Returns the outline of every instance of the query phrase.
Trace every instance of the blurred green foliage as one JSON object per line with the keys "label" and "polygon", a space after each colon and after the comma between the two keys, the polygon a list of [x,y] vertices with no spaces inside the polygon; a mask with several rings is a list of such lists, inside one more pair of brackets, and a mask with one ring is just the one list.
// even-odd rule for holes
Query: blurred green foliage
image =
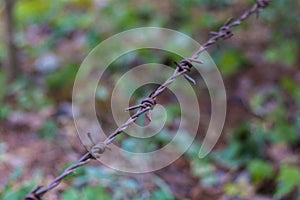
{"label": "blurred green foliage", "polygon": [[271,164],[265,161],[256,159],[254,160],[252,160],[248,166],[247,169],[249,172],[254,182],[255,183],[257,184],[263,182],[264,180],[273,178],[273,177],[275,173],[273,168]]}
{"label": "blurred green foliage", "polygon": [[276,198],[280,198],[284,197],[291,192],[296,189],[300,190],[300,181],[299,176],[300,178],[300,173],[299,168],[291,166],[285,165],[281,167],[278,177],[278,181],[279,183],[275,196]]}
{"label": "blurred green foliage", "polygon": [[235,48],[225,48],[227,49],[217,51],[214,56],[214,59],[221,73],[224,77],[228,77],[228,76],[232,75],[237,72],[241,69],[244,68],[247,63],[247,61],[245,57],[241,51]]}
{"label": "blurred green foliage", "polygon": [[13,187],[14,183],[14,182],[19,181],[19,179],[23,172],[23,169],[20,167],[13,171],[13,172],[10,176],[2,191],[0,191],[0,199],[6,200],[17,199],[23,199],[34,186],[36,184],[33,182],[27,182],[17,187]]}
{"label": "blurred green foliage", "polygon": [[46,122],[45,120],[43,127],[39,130],[38,131],[39,136],[44,139],[47,140],[54,140],[56,137],[58,132],[58,128],[56,122],[52,120],[47,120]]}
{"label": "blurred green foliage", "polygon": [[90,186],[91,187],[86,187],[83,191],[79,191],[78,189],[71,188],[63,193],[62,198],[62,200],[73,200],[80,199],[91,200],[95,199],[96,196],[98,198],[96,199],[103,200],[112,199],[112,197],[109,193],[105,191],[105,189],[101,186],[94,187]]}
{"label": "blurred green foliage", "polygon": [[284,1],[280,0],[274,0],[272,3],[272,9],[268,9],[262,14],[264,18],[268,20],[269,26],[273,27],[271,35],[272,39],[272,44],[267,48],[266,53],[266,58],[270,61],[276,63],[280,62],[281,63],[291,67],[297,63],[298,59],[300,39],[299,40],[300,28],[299,24],[300,20],[298,14],[300,7],[299,1],[288,0]]}
{"label": "blurred green foliage", "polygon": [[215,160],[224,164],[231,168],[237,168],[245,165],[253,159],[263,158],[265,153],[265,141],[263,135],[251,129],[251,128],[247,123],[238,129],[232,134],[230,138],[228,147],[221,151],[213,153],[213,156]]}
{"label": "blurred green foliage", "polygon": [[12,84],[7,88],[7,95],[11,95],[15,97],[13,98],[16,99],[16,106],[19,110],[28,111],[39,111],[43,108],[50,106],[51,106],[51,102],[47,97],[47,96],[43,90],[43,88],[38,87],[31,81],[26,77],[22,78],[21,78]]}
{"label": "blurred green foliage", "polygon": [[53,91],[58,90],[70,90],[73,86],[78,69],[78,66],[70,65],[68,66],[66,66],[53,73],[52,73],[46,77],[46,83],[49,89]]}
{"label": "blurred green foliage", "polygon": [[[80,50],[85,55],[100,42],[111,35],[132,28],[143,26],[157,26],[166,27],[178,30],[201,39],[208,36],[208,31],[217,30],[231,13],[226,10],[237,1],[229,0],[176,0],[172,2],[172,9],[168,11],[160,10],[152,0],[142,4],[134,4],[130,1],[117,0],[113,1],[103,1],[103,5],[95,5],[94,0],[55,0],[51,1],[37,0],[18,0],[15,9],[15,14],[18,26],[16,37],[17,44],[25,57],[35,60],[45,53],[50,52],[56,52],[60,43],[70,44],[75,34],[83,34],[84,41]],[[287,105],[291,99],[299,108],[300,104],[300,92],[299,83],[292,77],[282,77],[273,88],[256,92],[250,99],[250,111],[258,116],[260,120],[254,120],[238,127],[227,140],[227,145],[221,150],[215,151],[207,158],[201,161],[198,157],[199,144],[194,144],[185,155],[191,164],[191,170],[193,175],[200,178],[199,185],[206,187],[216,187],[220,185],[215,163],[234,169],[239,169],[248,172],[254,185],[258,185],[270,179],[278,185],[274,198],[282,198],[296,191],[299,196],[300,185],[299,180],[300,174],[298,166],[279,163],[279,172],[275,170],[273,163],[266,158],[266,148],[271,145],[284,144],[294,148],[300,140],[299,135],[300,125],[299,110],[294,111],[299,118],[288,117],[289,109]],[[52,98],[71,91],[74,79],[80,64],[75,59],[79,55],[74,55],[74,60],[63,60],[61,66],[53,72],[44,76],[40,75],[45,83],[42,87],[29,77],[23,77],[6,87],[4,74],[0,71],[0,120],[7,120],[11,112],[18,111],[31,111],[38,112],[45,107],[53,106]],[[282,64],[294,69],[299,61],[300,32],[299,1],[289,0],[273,0],[272,6],[261,14],[264,22],[269,29],[267,41],[269,44],[263,47],[266,64]],[[139,193],[142,189],[136,180],[126,177],[119,179],[113,174],[107,174],[95,167],[86,167],[79,170],[67,179],[70,189],[62,193],[62,199],[93,199],[96,195],[98,199],[139,199]],[[249,48],[227,43],[221,48],[212,49],[212,55],[223,76],[228,80],[242,70],[246,69],[250,66],[251,62],[245,53]],[[150,140],[140,140],[123,136],[118,139],[124,149],[135,152],[141,149],[145,151],[152,151],[169,142],[172,138],[172,131],[165,130]],[[175,55],[153,56],[153,51],[147,50],[143,50],[126,55],[112,64],[111,70],[122,68],[127,71],[133,62],[154,62],[170,64],[174,60],[179,59]],[[18,179],[22,172],[16,169],[1,193],[0,199],[22,199],[26,193],[34,187],[33,182],[26,182],[17,187],[12,185]],[[175,199],[167,184],[158,177],[154,177],[154,181],[157,187],[148,199]],[[37,134],[45,140],[53,140],[58,132],[58,126],[56,120],[47,120]],[[233,181],[223,185],[226,194],[231,197],[243,197],[245,189]],[[170,126],[180,115],[180,108],[175,104],[171,103],[165,106],[168,117],[166,123]],[[27,38],[28,30],[33,27],[38,27],[45,36],[39,44],[31,44]],[[102,87],[97,92],[97,98],[107,101],[109,88]],[[6,56],[4,41],[0,41],[0,61],[4,60]],[[140,96],[148,95],[148,88],[140,91]],[[31,67],[35,62],[29,61]],[[48,93],[54,92],[51,97]]]}

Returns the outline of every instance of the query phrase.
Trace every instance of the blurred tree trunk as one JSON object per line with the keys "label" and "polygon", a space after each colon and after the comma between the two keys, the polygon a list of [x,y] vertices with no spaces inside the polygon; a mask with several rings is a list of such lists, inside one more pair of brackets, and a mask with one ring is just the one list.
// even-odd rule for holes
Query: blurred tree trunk
{"label": "blurred tree trunk", "polygon": [[5,13],[6,31],[7,51],[8,56],[8,60],[5,66],[5,71],[7,78],[8,81],[10,82],[14,80],[15,80],[19,73],[19,71],[17,49],[15,42],[14,34],[15,24],[13,12],[15,1],[16,0],[4,0],[5,6]]}

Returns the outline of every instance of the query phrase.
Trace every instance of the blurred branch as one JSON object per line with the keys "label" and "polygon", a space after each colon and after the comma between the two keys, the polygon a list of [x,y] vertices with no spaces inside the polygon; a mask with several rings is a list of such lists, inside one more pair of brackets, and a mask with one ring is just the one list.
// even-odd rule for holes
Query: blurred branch
{"label": "blurred branch", "polygon": [[14,32],[15,30],[15,22],[13,13],[14,11],[15,0],[4,0],[5,6],[5,14],[6,34],[7,48],[8,56],[8,60],[5,66],[5,71],[7,78],[8,82],[15,80],[19,73],[19,68],[18,64],[19,64],[18,60],[17,49],[15,42]]}

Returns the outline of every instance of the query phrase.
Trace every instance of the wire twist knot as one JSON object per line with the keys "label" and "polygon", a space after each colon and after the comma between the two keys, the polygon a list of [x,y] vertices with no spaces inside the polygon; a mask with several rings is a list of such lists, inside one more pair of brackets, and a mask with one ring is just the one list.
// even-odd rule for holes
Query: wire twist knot
{"label": "wire twist knot", "polygon": [[185,70],[190,71],[193,66],[193,64],[187,59],[183,59],[179,64],[175,64],[178,66],[179,70],[180,71],[181,71]]}
{"label": "wire twist knot", "polygon": [[226,25],[226,26],[221,27],[220,32],[220,37],[224,40],[229,38],[233,36],[232,29],[230,26]]}
{"label": "wire twist knot", "polygon": [[149,107],[150,109],[154,109],[153,108],[156,104],[156,100],[155,100],[150,96],[146,98],[141,102],[142,107],[145,108]]}
{"label": "wire twist knot", "polygon": [[95,159],[100,158],[101,154],[103,154],[105,152],[106,148],[108,148],[106,143],[102,142],[99,142],[93,146],[90,151],[90,152]]}
{"label": "wire twist knot", "polygon": [[92,147],[91,146],[90,153],[94,159],[96,159],[100,158],[101,154],[103,154],[108,147],[106,142],[98,142],[96,143],[93,139],[90,132],[88,132],[87,135],[89,139],[93,146]]}
{"label": "wire twist knot", "polygon": [[133,106],[130,107],[125,110],[127,111],[134,110],[140,108],[145,108],[149,107],[150,109],[154,109],[152,108],[156,105],[156,101],[152,96],[152,95],[151,93],[148,97],[143,100],[140,104]]}
{"label": "wire twist knot", "polygon": [[211,39],[212,43],[214,43],[220,38],[224,40],[229,38],[233,36],[232,29],[232,23],[231,25],[232,18],[229,18],[219,30],[220,31],[216,32],[213,31],[209,33],[215,37]]}
{"label": "wire twist knot", "polygon": [[[174,62],[176,65],[178,69],[178,72],[188,71],[189,73],[191,70],[191,69],[193,66],[192,62],[188,59],[183,59],[180,63]],[[195,80],[186,74],[184,74],[184,77],[189,81],[194,84],[196,84]]]}

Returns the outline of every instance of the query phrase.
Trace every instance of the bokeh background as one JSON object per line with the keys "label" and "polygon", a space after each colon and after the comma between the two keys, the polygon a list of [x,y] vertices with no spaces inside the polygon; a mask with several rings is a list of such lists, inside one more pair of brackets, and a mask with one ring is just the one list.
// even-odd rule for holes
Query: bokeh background
{"label": "bokeh background", "polygon": [[[299,52],[300,20],[299,16],[300,2],[292,0],[273,0],[269,8],[262,12],[259,19],[252,17],[236,29],[232,38],[221,42],[208,50],[223,76],[228,98],[228,109],[225,127],[221,138],[211,154],[204,159],[199,159],[197,155],[210,117],[210,99],[204,84],[202,89],[197,91],[202,119],[197,137],[193,145],[184,155],[171,165],[156,172],[145,174],[126,174],[114,171],[96,162],[78,170],[64,181],[56,190],[46,195],[46,199],[154,199],[158,200],[173,199],[300,199],[300,109],[300,66]],[[50,1],[38,0],[8,0],[0,2],[0,36],[0,172],[0,199],[21,199],[37,185],[45,185],[69,165],[80,157],[85,151],[76,133],[72,116],[72,92],[73,82],[81,62],[96,45],[114,34],[133,28],[149,26],[165,27],[185,33],[201,43],[208,37],[210,31],[218,30],[228,18],[238,16],[246,9],[253,5],[253,0],[128,0],[54,0]],[[96,92],[97,112],[108,113],[98,119],[108,132],[113,130],[115,126],[110,109],[110,93],[113,88],[113,77],[125,72],[140,64],[154,62],[170,65],[175,61],[181,61],[176,56],[155,51],[142,50],[125,55],[111,65],[101,86]],[[170,140],[179,122],[180,114],[178,103],[172,93],[167,92],[158,100],[165,106],[168,116],[167,124],[162,135],[144,143],[125,135],[118,139],[117,144],[129,151],[152,150],[162,147]],[[156,85],[147,85],[136,91],[131,100],[135,103],[148,94]],[[142,119],[138,123],[142,124],[146,120]]]}

